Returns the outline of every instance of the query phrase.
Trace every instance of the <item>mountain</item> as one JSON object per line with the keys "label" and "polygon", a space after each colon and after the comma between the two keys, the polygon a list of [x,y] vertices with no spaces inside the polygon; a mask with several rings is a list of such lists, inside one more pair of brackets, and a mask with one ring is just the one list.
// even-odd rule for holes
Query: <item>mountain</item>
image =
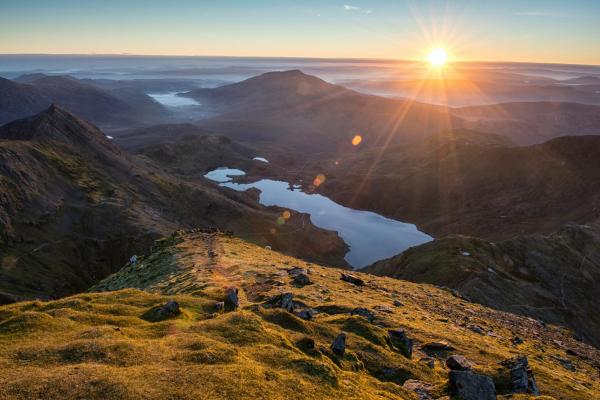
{"label": "mountain", "polygon": [[571,135],[600,135],[600,106],[575,103],[545,102],[513,102],[484,106],[477,106],[454,109],[453,114],[465,120],[465,126],[471,129],[505,135],[517,143],[525,145],[541,143],[556,137]]}
{"label": "mountain", "polygon": [[[557,138],[541,144],[530,146],[515,146],[501,137],[470,131],[454,131],[445,135],[433,136],[419,142],[356,153],[340,153],[331,158],[317,156],[295,163],[286,162],[286,169],[293,172],[290,176],[310,183],[318,173],[323,173],[328,179],[316,190],[338,202],[353,208],[370,210],[400,220],[416,223],[420,229],[436,237],[457,233],[493,240],[506,239],[518,234],[551,232],[570,222],[586,223],[600,220],[600,157],[600,136],[573,136]],[[272,164],[282,164],[281,160],[271,157]]]}
{"label": "mountain", "polygon": [[208,107],[212,107],[221,112],[220,116],[197,122],[201,126],[225,134],[237,140],[291,146],[303,152],[310,151],[324,152],[352,148],[351,140],[358,134],[363,138],[363,147],[375,147],[389,142],[402,143],[430,133],[442,132],[453,126],[460,127],[462,122],[448,113],[446,108],[420,103],[410,100],[398,100],[361,94],[305,74],[298,70],[267,73],[238,83],[213,89],[200,89],[189,92],[187,96],[193,97]]}
{"label": "mountain", "polygon": [[173,143],[185,137],[211,135],[215,135],[214,131],[202,128],[196,125],[189,123],[176,123],[172,124],[163,124],[112,131],[110,135],[114,137],[114,142],[120,147],[130,152],[136,153],[148,146]]}
{"label": "mountain", "polygon": [[[343,270],[308,263],[225,235],[182,231],[156,243],[152,252],[93,287],[91,292],[49,302],[26,302],[0,307],[0,396],[4,399],[29,399],[43,393],[44,399],[85,399],[246,398],[329,399],[349,398],[413,400],[453,395],[449,377],[460,382],[461,390],[482,390],[486,398],[523,398],[586,400],[599,397],[600,387],[597,377],[600,352],[574,339],[566,330],[527,318],[473,304],[433,286],[357,273],[353,274],[365,282],[361,287],[339,279]],[[452,368],[472,368],[472,372],[449,371],[444,362],[450,354],[466,357]],[[512,393],[522,387],[526,390],[538,389],[544,397]],[[528,366],[517,366],[508,358],[527,355]],[[298,276],[308,277],[311,284],[297,284]],[[513,381],[514,377],[525,376],[525,386]]]}
{"label": "mountain", "polygon": [[41,111],[54,103],[96,123],[108,127],[129,126],[133,124],[148,123],[159,120],[168,116],[167,110],[161,105],[143,93],[128,89],[103,90],[69,76],[48,76],[41,74],[21,76],[18,81],[0,80],[0,94],[4,99],[0,104],[0,124],[16,119],[32,115]]}
{"label": "mountain", "polygon": [[395,257],[377,262],[364,270],[372,273],[411,281],[435,284],[455,289],[467,299],[497,309],[528,316],[550,323],[571,328],[584,340],[600,347],[600,319],[595,312],[600,306],[600,299],[595,295],[600,274],[600,225],[578,225],[570,224],[552,234],[520,236],[495,243],[467,236],[448,236],[420,246],[414,247]]}
{"label": "mountain", "polygon": [[[218,227],[238,232],[241,236],[248,235],[253,241],[311,259],[324,260],[344,266],[345,245],[335,234],[317,229],[306,222],[304,214],[295,215],[283,227],[275,223],[282,210],[274,208],[266,209],[255,202],[252,195],[244,193],[222,193],[217,186],[204,180],[184,181],[120,150],[95,126],[54,105],[38,115],[4,125],[0,129],[0,257],[2,264],[0,271],[0,292],[3,299],[60,297],[83,290],[112,272],[133,254],[147,250],[154,239],[181,227]],[[281,237],[270,232],[275,226]]]}

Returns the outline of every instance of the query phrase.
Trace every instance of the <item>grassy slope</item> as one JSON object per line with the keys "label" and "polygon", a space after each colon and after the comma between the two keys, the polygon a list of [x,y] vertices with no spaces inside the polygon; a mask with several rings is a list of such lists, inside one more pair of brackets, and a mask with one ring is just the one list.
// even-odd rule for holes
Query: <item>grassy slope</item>
{"label": "grassy slope", "polygon": [[[427,285],[365,275],[366,287],[356,287],[340,280],[340,270],[312,265],[231,237],[196,233],[176,236],[158,243],[152,254],[140,260],[137,266],[125,268],[94,287],[95,291],[51,302],[29,302],[0,307],[0,398],[15,399],[46,398],[109,398],[113,399],[162,398],[182,399],[193,398],[320,399],[324,398],[397,399],[417,399],[400,385],[408,377],[434,383],[434,396],[444,395],[448,371],[437,361],[433,370],[419,360],[426,355],[417,349],[410,360],[391,350],[385,339],[385,327],[402,327],[418,343],[446,340],[460,353],[477,363],[477,369],[494,376],[501,391],[506,381],[496,362],[520,353],[528,354],[542,393],[565,399],[590,399],[600,397],[598,370],[592,364],[600,359],[597,351],[573,340],[567,332],[553,327],[545,327],[535,321],[468,303],[449,292]],[[321,311],[312,322],[304,321],[281,309],[267,309],[256,305],[272,295],[290,291],[296,298]],[[241,311],[215,315],[215,302],[222,301],[227,287],[239,286]],[[160,321],[150,317],[152,309],[163,304],[168,300],[178,300],[184,312],[178,317]],[[309,267],[314,284],[302,288],[291,285],[286,269],[293,266]],[[374,325],[361,317],[348,315],[348,311],[357,306],[388,306],[392,313],[377,311]],[[348,351],[342,359],[329,352],[330,343],[341,330],[348,333]],[[383,367],[397,367],[400,372],[389,382],[376,378]],[[305,350],[296,342],[307,335],[315,340],[317,350]],[[577,368],[576,373],[567,370],[551,357],[568,358]],[[491,334],[480,335],[468,329],[466,325],[478,325]],[[525,342],[515,348],[510,340],[517,333]],[[567,347],[591,359],[565,355]],[[393,305],[395,299],[405,304],[401,308]]]}

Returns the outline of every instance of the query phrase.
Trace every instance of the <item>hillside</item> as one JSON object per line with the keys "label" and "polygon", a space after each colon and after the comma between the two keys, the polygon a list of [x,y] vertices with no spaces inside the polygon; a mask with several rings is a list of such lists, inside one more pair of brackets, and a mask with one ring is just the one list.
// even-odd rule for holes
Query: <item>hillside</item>
{"label": "hillside", "polygon": [[[474,373],[454,371],[450,374],[444,363],[449,354],[466,356],[482,385],[466,383],[466,387],[483,395],[493,382],[501,400],[513,390],[509,368],[498,363],[519,355],[526,355],[542,399],[595,399],[600,393],[597,377],[600,358],[598,351],[572,339],[566,331],[531,320],[469,303],[444,290],[431,286],[355,273],[366,282],[362,287],[340,280],[341,270],[309,264],[228,236],[206,233],[181,233],[157,243],[153,252],[94,287],[92,292],[50,302],[29,302],[0,307],[0,397],[7,399],[29,399],[42,395],[47,399],[256,398],[319,399],[347,398],[376,399],[436,399],[448,394],[449,374],[459,379]],[[239,309],[227,302],[223,313],[218,304],[226,299],[233,287],[238,289]],[[304,286],[292,283],[297,273],[306,273],[312,283]],[[335,352],[329,347],[342,331],[346,333],[344,351],[339,343]],[[293,295],[281,308],[282,293]],[[511,398],[527,399],[535,397],[522,393]],[[402,334],[413,342],[398,342]],[[303,310],[313,310],[312,318],[307,317]],[[389,337],[393,329],[405,331]]]}
{"label": "hillside", "polygon": [[0,127],[0,298],[3,303],[17,299],[59,297],[83,290],[117,269],[133,254],[146,251],[154,239],[180,227],[219,227],[225,230],[233,230],[253,241],[309,258],[344,265],[345,244],[334,234],[317,229],[306,221],[306,216],[296,213],[283,227],[275,223],[282,210],[263,207],[255,203],[250,194],[221,193],[216,185],[201,181],[184,181],[120,150],[96,127],[58,107],[53,106],[38,115]]}
{"label": "hillside", "polygon": [[21,77],[14,82],[0,77],[0,124],[39,113],[52,104],[56,104],[99,125],[106,127],[129,126],[135,124],[157,122],[168,116],[167,110],[144,93],[129,89],[104,90],[69,76],[47,76],[40,73]]}
{"label": "hillside", "polygon": [[550,323],[571,327],[583,340],[600,347],[600,319],[595,311],[600,307],[600,300],[597,295],[597,283],[600,278],[600,225],[567,225],[559,231],[549,235],[517,236],[507,240],[494,243],[472,237],[458,236],[448,236],[423,245],[414,247],[395,257],[377,262],[364,270],[374,274],[412,281],[435,284],[455,289],[470,300],[497,309],[528,316]]}
{"label": "hillside", "polygon": [[318,172],[324,174],[328,180],[317,189],[339,203],[355,208],[370,210],[397,219],[415,223],[424,231],[437,237],[449,234],[464,234],[494,240],[505,239],[517,234],[551,232],[568,222],[586,223],[600,220],[600,157],[600,136],[574,136],[557,138],[538,145],[517,147],[501,137],[470,131],[453,131],[445,135],[438,135],[410,144],[358,152],[344,152],[331,156],[316,156],[293,163],[272,158],[272,163],[284,165],[290,177],[301,177],[304,182],[311,182]]}

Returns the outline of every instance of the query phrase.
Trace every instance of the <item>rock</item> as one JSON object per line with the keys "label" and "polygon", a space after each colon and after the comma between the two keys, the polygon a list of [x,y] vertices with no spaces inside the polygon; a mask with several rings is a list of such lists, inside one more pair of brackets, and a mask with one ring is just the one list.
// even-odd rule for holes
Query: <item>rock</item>
{"label": "rock", "polygon": [[404,305],[401,301],[397,300],[394,300],[393,303],[394,306],[399,307],[403,307]]}
{"label": "rock", "polygon": [[446,366],[451,370],[456,370],[461,371],[470,370],[472,366],[472,363],[465,358],[464,356],[460,355],[451,355],[453,356],[448,357],[446,361]]}
{"label": "rock", "polygon": [[272,250],[272,247],[267,245],[267,246],[264,247],[266,251],[267,250]]}
{"label": "rock", "polygon": [[511,341],[513,345],[518,345],[524,343],[523,339],[518,336],[515,336]]}
{"label": "rock", "polygon": [[[295,303],[293,300],[293,294],[288,292],[282,294],[276,295],[267,300],[266,305],[275,308],[283,308],[292,313],[295,307]],[[302,303],[297,303],[300,305]]]}
{"label": "rock", "polygon": [[485,330],[481,327],[477,325],[470,325],[466,327],[474,332],[482,335],[485,334]]}
{"label": "rock", "polygon": [[455,348],[450,345],[446,342],[430,342],[420,346],[422,347],[419,348],[425,352],[442,352],[455,350]]}
{"label": "rock", "polygon": [[181,312],[179,304],[175,301],[168,301],[166,304],[159,308],[158,313],[159,317],[164,318],[172,317],[181,314]]}
{"label": "rock", "polygon": [[225,307],[225,303],[223,302],[217,302],[215,305],[216,310],[220,313],[224,311]]}
{"label": "rock", "polygon": [[375,306],[374,309],[380,312],[389,314],[393,314],[394,312],[392,309],[384,305],[377,305],[379,306]]}
{"label": "rock", "polygon": [[434,386],[430,383],[412,379],[407,379],[402,386],[406,389],[414,392],[420,400],[434,400],[431,393]]}
{"label": "rock", "polygon": [[357,286],[363,286],[364,284],[364,280],[362,280],[362,279],[349,274],[343,273],[342,273],[340,279],[344,281],[348,282]]}
{"label": "rock", "polygon": [[346,334],[342,332],[336,337],[331,346],[331,351],[332,349],[333,353],[339,356],[344,356],[345,352],[346,344]]}
{"label": "rock", "polygon": [[314,316],[314,310],[310,309],[306,309],[297,313],[297,316],[302,319],[308,320],[312,320]]}
{"label": "rock", "polygon": [[529,366],[527,356],[520,356],[515,358],[504,361],[501,364],[511,369],[510,370],[511,389],[513,393],[526,393],[535,395],[539,395],[539,390],[537,386],[533,372]]}
{"label": "rock", "polygon": [[308,285],[312,283],[309,277],[306,273],[299,273],[294,276],[293,281],[294,284],[302,286]]}
{"label": "rock", "polygon": [[398,330],[388,330],[388,337],[390,341],[392,348],[393,348],[399,351],[408,358],[412,357],[413,348],[413,344],[411,339],[406,335],[405,331],[397,329]]}
{"label": "rock", "polygon": [[496,400],[495,387],[493,380],[489,377],[484,375],[476,374],[470,371],[450,371],[449,376],[449,388],[451,397],[455,395],[458,399],[465,400]]}
{"label": "rock", "polygon": [[576,371],[576,369],[575,367],[570,360],[560,357],[552,355],[551,358],[555,360],[561,364],[564,368],[570,371]]}
{"label": "rock", "polygon": [[298,266],[295,266],[287,270],[287,273],[291,276],[295,276],[299,274],[308,274],[308,271],[305,269]]}
{"label": "rock", "polygon": [[231,311],[235,310],[239,307],[238,288],[232,288],[228,290],[224,303],[226,311]]}
{"label": "rock", "polygon": [[296,342],[296,346],[301,349],[304,350],[314,350],[315,348],[315,342],[312,338],[308,337],[304,337],[302,338]]}
{"label": "rock", "polygon": [[357,307],[359,308],[356,308],[351,311],[351,315],[358,315],[363,317],[367,319],[369,322],[373,322],[375,316],[373,312],[366,308],[362,307]]}

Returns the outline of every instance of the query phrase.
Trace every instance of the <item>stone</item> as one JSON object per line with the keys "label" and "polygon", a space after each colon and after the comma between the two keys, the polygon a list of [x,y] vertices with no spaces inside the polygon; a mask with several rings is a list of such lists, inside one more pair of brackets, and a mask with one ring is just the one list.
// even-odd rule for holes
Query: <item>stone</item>
{"label": "stone", "polygon": [[342,273],[340,279],[342,280],[350,283],[357,286],[363,286],[364,284],[364,280],[362,280],[362,279],[352,275],[344,273]]}
{"label": "stone", "polygon": [[228,290],[224,303],[226,311],[231,311],[236,310],[239,306],[239,299],[238,295],[239,291],[238,288],[232,288]]}
{"label": "stone", "polygon": [[309,277],[306,273],[299,273],[294,276],[293,281],[294,284],[302,286],[308,285],[312,283]]}
{"label": "stone", "polygon": [[301,311],[296,314],[299,318],[307,320],[312,320],[314,316],[314,310],[310,309],[306,309]]}
{"label": "stone", "polygon": [[463,371],[470,370],[472,366],[472,363],[465,358],[464,356],[460,355],[452,355],[446,359],[446,366],[451,370],[456,370]]}
{"label": "stone", "polygon": [[540,395],[533,372],[528,363],[528,358],[525,356],[520,356],[515,358],[504,361],[502,364],[510,368],[510,373],[511,389],[513,393],[526,393],[534,395]]}
{"label": "stone", "polygon": [[394,300],[393,303],[394,306],[397,307],[403,307],[404,305],[401,301],[397,300]]}
{"label": "stone", "polygon": [[225,303],[223,302],[217,302],[215,305],[216,310],[220,313],[224,311],[225,309]]}
{"label": "stone", "polygon": [[[274,296],[267,300],[268,301],[264,304],[268,307],[279,308],[283,308],[292,313],[297,304],[293,300],[293,294],[288,292],[288,293],[279,294]],[[299,302],[297,303],[300,307],[303,304]]]}
{"label": "stone", "polygon": [[369,322],[373,322],[375,316],[373,312],[366,308],[362,307],[357,307],[359,308],[356,308],[351,311],[351,315],[358,315],[363,317],[367,319]]}
{"label": "stone", "polygon": [[168,301],[166,304],[159,308],[158,313],[160,318],[166,318],[176,316],[180,314],[181,314],[181,312],[179,304],[175,301]]}
{"label": "stone", "polygon": [[441,352],[450,351],[454,350],[454,347],[445,342],[430,342],[421,346],[420,349],[426,352]]}
{"label": "stone", "polygon": [[476,325],[469,325],[467,328],[474,332],[479,334],[481,335],[485,334],[485,330],[480,326]]}
{"label": "stone", "polygon": [[299,274],[308,274],[308,271],[305,269],[298,266],[294,266],[286,271],[291,276],[295,276]]}
{"label": "stone", "polygon": [[411,358],[413,350],[413,345],[412,341],[406,334],[404,330],[396,329],[392,330],[388,330],[388,337],[392,348],[402,353],[405,357]]}
{"label": "stone", "polygon": [[511,340],[512,342],[512,344],[516,346],[517,345],[524,343],[523,339],[518,336],[516,336]]}
{"label": "stone", "polygon": [[402,386],[406,389],[415,392],[419,400],[435,400],[432,396],[433,384],[413,379],[407,379]]}
{"label": "stone", "polygon": [[470,371],[450,371],[449,376],[449,387],[450,395],[462,400],[496,400],[495,386],[492,379],[490,377],[483,375],[474,373]]}
{"label": "stone", "polygon": [[301,349],[304,350],[314,350],[316,346],[315,345],[315,340],[309,337],[304,337],[302,338],[296,342],[296,346]]}
{"label": "stone", "polygon": [[331,349],[333,353],[339,356],[344,356],[346,347],[346,334],[342,332],[334,339],[334,340],[331,346]]}

